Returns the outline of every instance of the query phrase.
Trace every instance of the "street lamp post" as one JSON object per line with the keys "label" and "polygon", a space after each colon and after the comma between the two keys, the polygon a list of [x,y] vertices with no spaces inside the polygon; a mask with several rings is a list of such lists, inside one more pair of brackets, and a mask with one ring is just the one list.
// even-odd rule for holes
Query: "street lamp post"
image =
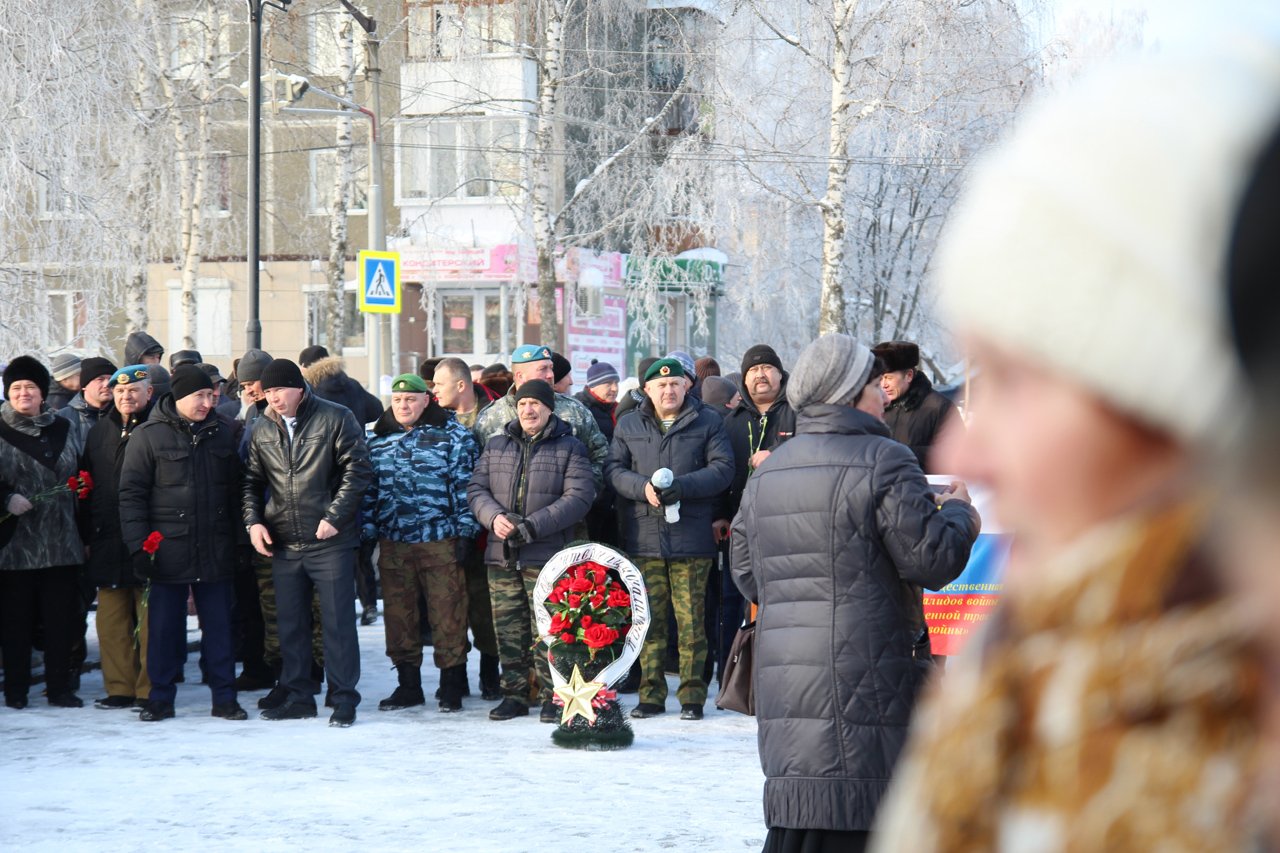
{"label": "street lamp post", "polygon": [[247,347],[261,349],[262,329],[260,318],[259,264],[260,246],[260,152],[261,128],[261,66],[262,18],[265,7],[270,6],[287,13],[291,0],[246,0],[251,28],[250,46],[248,142],[248,214],[247,267],[248,319],[246,325]]}

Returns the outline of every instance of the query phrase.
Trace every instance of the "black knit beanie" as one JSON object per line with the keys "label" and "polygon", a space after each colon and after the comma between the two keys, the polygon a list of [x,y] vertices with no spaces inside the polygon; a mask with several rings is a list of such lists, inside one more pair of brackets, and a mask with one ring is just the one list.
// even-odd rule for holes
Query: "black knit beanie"
{"label": "black knit beanie", "polygon": [[212,379],[209,374],[196,365],[192,364],[178,365],[171,373],[170,380],[170,390],[175,400],[179,400],[199,390],[214,390]]}
{"label": "black knit beanie", "polygon": [[261,386],[264,391],[269,389],[282,387],[302,389],[306,387],[301,371],[297,364],[287,359],[275,359],[264,368],[261,375]]}
{"label": "black knit beanie", "polygon": [[518,389],[515,394],[516,403],[525,398],[532,398],[542,402],[548,409],[555,411],[555,395],[553,389],[545,381],[535,379],[524,382]]}

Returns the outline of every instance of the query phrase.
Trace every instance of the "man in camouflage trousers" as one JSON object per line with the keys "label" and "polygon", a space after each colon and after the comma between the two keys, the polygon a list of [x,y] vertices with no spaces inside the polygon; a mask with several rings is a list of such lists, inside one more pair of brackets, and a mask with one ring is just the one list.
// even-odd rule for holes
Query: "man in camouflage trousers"
{"label": "man in camouflage trousers", "polygon": [[[489,585],[501,660],[503,702],[490,712],[490,720],[503,721],[528,714],[529,680],[536,668],[542,722],[555,723],[560,715],[551,700],[552,688],[544,644],[539,642],[532,597],[540,569],[546,561],[573,539],[575,527],[583,521],[596,495],[585,447],[552,411],[557,399],[548,383],[535,379],[526,381],[516,393],[517,415],[502,433],[487,444],[466,492],[476,519],[490,531],[485,560],[489,568]],[[536,643],[536,658],[531,648]]]}
{"label": "man in camouflage trousers", "polygon": [[[547,346],[523,344],[515,348],[511,355],[513,384],[507,394],[495,401],[481,412],[474,427],[475,437],[482,451],[492,438],[503,433],[509,423],[517,416],[516,393],[524,382],[537,378],[550,385],[554,382],[553,353]],[[597,492],[603,489],[603,468],[609,449],[609,444],[590,411],[578,399],[562,394],[554,394],[554,415],[569,427],[573,436],[583,443],[588,453]]]}
{"label": "man in camouflage trousers", "polygon": [[395,710],[425,704],[420,671],[423,657],[418,602],[420,591],[425,593],[428,620],[434,637],[434,663],[440,671],[439,711],[461,711],[466,684],[466,636],[467,590],[462,565],[470,555],[478,526],[470,510],[466,492],[478,454],[474,437],[429,395],[425,381],[416,374],[405,373],[393,380],[391,405],[366,434],[375,478],[361,505],[365,539],[378,538],[383,595],[386,653],[396,667],[399,683],[393,694],[379,703],[379,710]]}
{"label": "man in camouflage trousers", "polygon": [[[711,526],[721,499],[734,477],[734,455],[722,418],[687,395],[684,368],[678,360],[664,357],[649,367],[644,376],[645,401],[618,420],[605,470],[609,483],[616,490],[622,546],[643,573],[653,618],[641,652],[641,681],[638,704],[630,716],[643,719],[664,713],[668,689],[663,668],[668,640],[665,614],[670,601],[676,617],[679,653],[681,720],[701,720],[707,692],[704,670],[707,653],[704,613],[706,582],[717,549]],[[654,485],[654,474],[662,468],[675,476],[668,486]]]}

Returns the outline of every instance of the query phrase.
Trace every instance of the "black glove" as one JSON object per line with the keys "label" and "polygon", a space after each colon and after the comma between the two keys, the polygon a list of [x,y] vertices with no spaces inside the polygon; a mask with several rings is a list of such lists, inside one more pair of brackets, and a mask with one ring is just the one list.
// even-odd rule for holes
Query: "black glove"
{"label": "black glove", "polygon": [[154,567],[152,556],[141,550],[131,554],[132,571],[136,579],[140,581],[146,581],[151,578]]}
{"label": "black glove", "polygon": [[516,528],[516,532],[523,544],[529,544],[537,539],[537,534],[530,522],[526,519],[521,519]]}
{"label": "black glove", "polygon": [[457,565],[462,566],[469,562],[474,552],[474,539],[462,537],[457,537],[454,541],[454,557]]}
{"label": "black glove", "polygon": [[672,505],[681,501],[682,497],[682,487],[679,480],[675,479],[670,486],[664,489],[655,488],[660,503],[664,506]]}

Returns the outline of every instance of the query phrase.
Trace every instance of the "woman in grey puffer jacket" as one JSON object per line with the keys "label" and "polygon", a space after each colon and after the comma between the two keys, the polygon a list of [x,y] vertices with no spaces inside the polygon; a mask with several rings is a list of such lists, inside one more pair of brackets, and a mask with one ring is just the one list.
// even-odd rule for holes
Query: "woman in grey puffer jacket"
{"label": "woman in grey puffer jacket", "polygon": [[786,393],[797,414],[796,436],[778,448],[749,479],[731,537],[734,580],[747,598],[759,604],[754,671],[759,750],[765,776],[766,853],[817,850],[861,850],[904,742],[916,694],[930,667],[912,653],[923,615],[915,584],[935,589],[954,579],[965,566],[980,523],[961,485],[948,495],[934,496],[910,449],[892,440],[879,416],[885,404],[878,384],[868,384],[874,356],[849,336],[824,335],[801,353]]}

